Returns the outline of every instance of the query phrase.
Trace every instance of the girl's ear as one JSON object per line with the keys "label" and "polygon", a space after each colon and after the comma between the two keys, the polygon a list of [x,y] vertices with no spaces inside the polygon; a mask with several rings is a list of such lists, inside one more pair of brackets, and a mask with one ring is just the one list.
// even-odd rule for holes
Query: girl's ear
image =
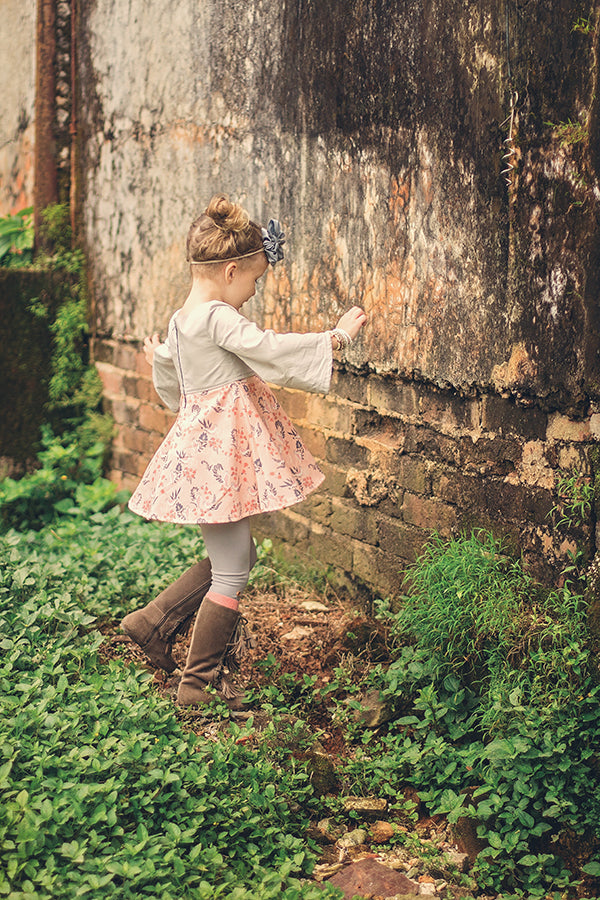
{"label": "girl's ear", "polygon": [[237,269],[237,265],[234,261],[230,261],[225,267],[224,272],[224,277],[227,284],[230,284],[233,280]]}

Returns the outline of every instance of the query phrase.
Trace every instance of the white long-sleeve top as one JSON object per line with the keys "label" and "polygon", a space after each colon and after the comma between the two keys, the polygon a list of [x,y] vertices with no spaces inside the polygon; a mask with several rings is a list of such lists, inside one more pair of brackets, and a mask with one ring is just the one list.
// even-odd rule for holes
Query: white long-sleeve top
{"label": "white long-sleeve top", "polygon": [[171,317],[166,340],[156,348],[153,360],[153,384],[162,401],[174,412],[179,409],[181,395],[214,388],[258,374],[264,381],[281,386],[326,393],[329,389],[332,370],[332,346],[328,332],[280,334],[268,329],[264,331],[228,303],[216,300],[200,304],[187,313],[180,309]]}

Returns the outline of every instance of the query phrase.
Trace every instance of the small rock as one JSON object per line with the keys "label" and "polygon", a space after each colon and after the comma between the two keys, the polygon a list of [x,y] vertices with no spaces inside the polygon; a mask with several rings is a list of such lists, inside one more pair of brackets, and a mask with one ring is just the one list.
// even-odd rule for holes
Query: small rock
{"label": "small rock", "polygon": [[382,798],[356,797],[347,797],[344,801],[344,809],[348,812],[356,812],[365,817],[374,817],[387,809],[388,803],[386,799]]}
{"label": "small rock", "polygon": [[341,837],[335,844],[341,849],[348,849],[354,847],[360,846],[366,843],[368,837],[367,832],[363,829],[354,829]]}
{"label": "small rock", "polygon": [[418,894],[418,887],[404,875],[395,871],[373,859],[363,859],[347,866],[327,882],[341,889],[344,894],[344,900],[350,900],[357,895],[364,896],[370,896],[412,898]]}
{"label": "small rock", "polygon": [[445,854],[447,860],[450,865],[456,866],[459,872],[466,873],[469,869],[470,865],[469,854],[461,852],[457,850],[448,850]]}
{"label": "small rock", "polygon": [[435,883],[426,882],[419,885],[419,895],[426,895],[433,896],[437,894],[437,889]]}
{"label": "small rock", "polygon": [[379,690],[374,690],[366,693],[363,697],[359,698],[360,708],[354,710],[354,719],[358,722],[362,722],[367,728],[376,728],[391,719],[391,711],[389,705],[380,699]]}
{"label": "small rock", "polygon": [[340,826],[331,818],[325,818],[317,823],[316,829],[317,839],[326,843],[335,843],[341,836],[343,832]]}
{"label": "small rock", "polygon": [[321,882],[331,877],[341,870],[344,867],[342,863],[333,863],[331,864],[323,864],[315,866],[312,875],[313,879],[318,882]]}
{"label": "small rock", "polygon": [[294,641],[303,639],[309,637],[313,636],[313,629],[305,626],[297,625],[289,632],[283,635],[282,636],[282,640]]}
{"label": "small rock", "polygon": [[370,835],[372,840],[376,843],[386,843],[390,841],[396,832],[396,829],[394,825],[388,822],[379,820],[374,823],[373,824],[370,829]]}
{"label": "small rock", "polygon": [[300,605],[301,608],[309,612],[327,612],[331,611],[329,607],[317,601],[311,600],[306,600],[308,601],[303,601]]}
{"label": "small rock", "polygon": [[305,755],[310,771],[310,780],[315,792],[319,797],[337,791],[339,787],[339,782],[336,770],[331,757],[325,752],[319,744],[306,751]]}

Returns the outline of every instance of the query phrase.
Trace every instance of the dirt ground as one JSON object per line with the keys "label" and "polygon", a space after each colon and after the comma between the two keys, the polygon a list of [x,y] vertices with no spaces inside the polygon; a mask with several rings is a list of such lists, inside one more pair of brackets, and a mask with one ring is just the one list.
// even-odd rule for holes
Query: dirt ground
{"label": "dirt ground", "polygon": [[[245,590],[241,609],[254,643],[246,652],[237,681],[243,686],[275,684],[283,675],[295,673],[299,682],[303,675],[315,676],[314,690],[324,687],[335,678],[338,667],[354,674],[358,684],[371,664],[388,660],[388,637],[382,624],[373,617],[361,612],[327,585],[324,591],[305,588],[293,581],[283,581],[270,588],[252,586]],[[443,817],[428,817],[419,806],[417,795],[413,792],[419,820],[394,825],[409,833],[406,846],[380,846],[371,833],[366,843],[341,849],[339,841],[319,833],[319,822],[312,823],[312,836],[322,844],[322,854],[315,872],[314,880],[324,880],[360,859],[371,858],[402,872],[421,886],[420,893],[460,900],[476,896],[481,900],[489,900],[468,880],[448,877],[447,870],[438,863],[446,854],[463,856],[465,873],[480,848],[473,820],[459,820],[460,828],[450,827]],[[167,674],[150,666],[144,654],[116,625],[105,629],[106,640],[101,651],[105,658],[118,657],[126,662],[133,661],[153,672],[157,691],[166,696],[174,693],[180,673]],[[303,716],[315,733],[333,771],[354,752],[344,737],[344,728],[332,721],[323,704],[318,704],[314,710]],[[222,725],[212,717],[200,716],[188,720],[186,725],[209,739],[218,740]],[[185,666],[190,634],[178,637],[172,655],[181,670]],[[264,662],[270,655],[277,668],[265,669]],[[261,715],[254,713],[255,728]]]}
{"label": "dirt ground", "polygon": [[[358,681],[369,666],[386,658],[386,633],[380,622],[356,609],[328,587],[325,594],[292,584],[278,584],[273,589],[249,588],[245,593],[242,611],[253,639],[253,646],[247,650],[237,681],[244,685],[267,684],[288,673],[315,676],[315,689],[326,686],[335,676],[337,667],[354,672]],[[417,822],[399,826],[415,833],[409,849],[384,849],[373,841],[354,847],[341,848],[338,841],[319,833],[318,823],[313,823],[312,836],[322,844],[322,854],[315,872],[315,879],[321,881],[356,861],[367,858],[376,859],[418,881],[439,887],[458,900],[472,896],[468,889],[447,883],[415,850],[415,842],[423,845],[423,857],[430,856],[433,846],[441,852],[461,851],[443,819],[421,816]],[[165,695],[172,693],[179,677],[177,672],[170,676],[150,666],[141,650],[115,626],[107,630],[102,652],[105,658],[116,657],[153,670],[156,689]],[[341,759],[353,751],[345,742],[343,728],[329,719],[322,710],[307,716],[308,724],[318,733],[320,745],[328,756],[334,772]],[[206,737],[218,739],[218,724],[203,717],[189,720],[189,726]],[[173,656],[181,669],[185,663],[190,635],[178,637],[173,649]],[[276,675],[255,664],[267,659],[270,653],[276,659]]]}
{"label": "dirt ground", "polygon": [[[247,621],[247,630],[252,642],[245,652],[236,681],[243,686],[266,684],[283,675],[292,674],[314,676],[316,691],[330,682],[338,666],[351,667],[358,679],[370,664],[386,657],[384,628],[375,619],[359,612],[328,588],[326,594],[303,588],[293,583],[269,589],[250,587],[244,592],[244,601],[239,610]],[[171,694],[180,674],[176,671],[171,677],[150,665],[142,650],[116,627],[107,630],[102,652],[105,658],[117,656],[127,662],[133,661],[153,672],[157,690],[164,695]],[[346,750],[340,730],[328,722],[310,722],[313,726],[326,730],[321,741],[328,753],[335,754]],[[191,635],[191,628],[189,633],[178,637],[173,647],[172,655],[180,670],[184,667]],[[275,676],[258,665],[272,654],[278,667]]]}

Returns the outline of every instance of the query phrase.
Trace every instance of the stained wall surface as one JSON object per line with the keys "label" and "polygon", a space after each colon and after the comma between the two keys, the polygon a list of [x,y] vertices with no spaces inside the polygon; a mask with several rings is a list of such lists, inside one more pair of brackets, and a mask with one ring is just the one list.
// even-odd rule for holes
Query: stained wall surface
{"label": "stained wall surface", "polygon": [[34,0],[0,0],[0,57],[4,74],[2,90],[0,94],[0,216],[12,214],[33,204],[34,174],[35,51],[36,5]]}
{"label": "stained wall surface", "polygon": [[[407,506],[400,470],[410,460],[426,465],[412,492],[431,499],[437,466],[451,465],[454,475],[493,479],[495,493],[442,501],[455,504],[446,527],[459,527],[465,510],[494,519],[500,489],[545,490],[547,503],[505,512],[513,527],[537,528],[539,548],[553,542],[544,521],[570,441],[577,443],[568,460],[590,474],[589,449],[596,437],[598,378],[598,134],[596,1],[587,20],[574,0],[515,2],[439,0],[344,0],[268,3],[264,0],[178,0],[167,7],[138,0],[95,0],[80,11],[78,26],[80,214],[90,266],[98,358],[109,400],[131,434],[117,446],[115,472],[132,482],[160,432],[148,423],[144,448],[133,393],[144,391],[134,356],[145,333],[163,331],[171,311],[183,301],[188,284],[183,248],[188,225],[216,190],[242,201],[257,220],[279,217],[288,233],[286,263],[270,273],[247,314],[276,329],[315,330],[330,327],[349,304],[362,304],[371,324],[341,362],[334,393],[346,412],[300,416],[320,458],[345,472],[337,514],[313,506],[299,512],[307,528],[322,527],[335,536],[353,511],[364,509],[404,525],[416,540],[436,525],[436,506],[419,514]],[[436,445],[405,444],[407,426],[433,429]],[[398,488],[385,514],[371,488],[379,479]],[[392,470],[358,448],[372,437],[386,447]],[[474,456],[439,448],[449,434]],[[348,441],[348,459],[336,459],[332,441]],[[351,537],[378,549],[384,545],[375,533],[361,538]],[[419,402],[404,406],[407,388],[418,390]],[[400,536],[396,556],[407,558]],[[504,449],[484,443],[502,438]]]}

